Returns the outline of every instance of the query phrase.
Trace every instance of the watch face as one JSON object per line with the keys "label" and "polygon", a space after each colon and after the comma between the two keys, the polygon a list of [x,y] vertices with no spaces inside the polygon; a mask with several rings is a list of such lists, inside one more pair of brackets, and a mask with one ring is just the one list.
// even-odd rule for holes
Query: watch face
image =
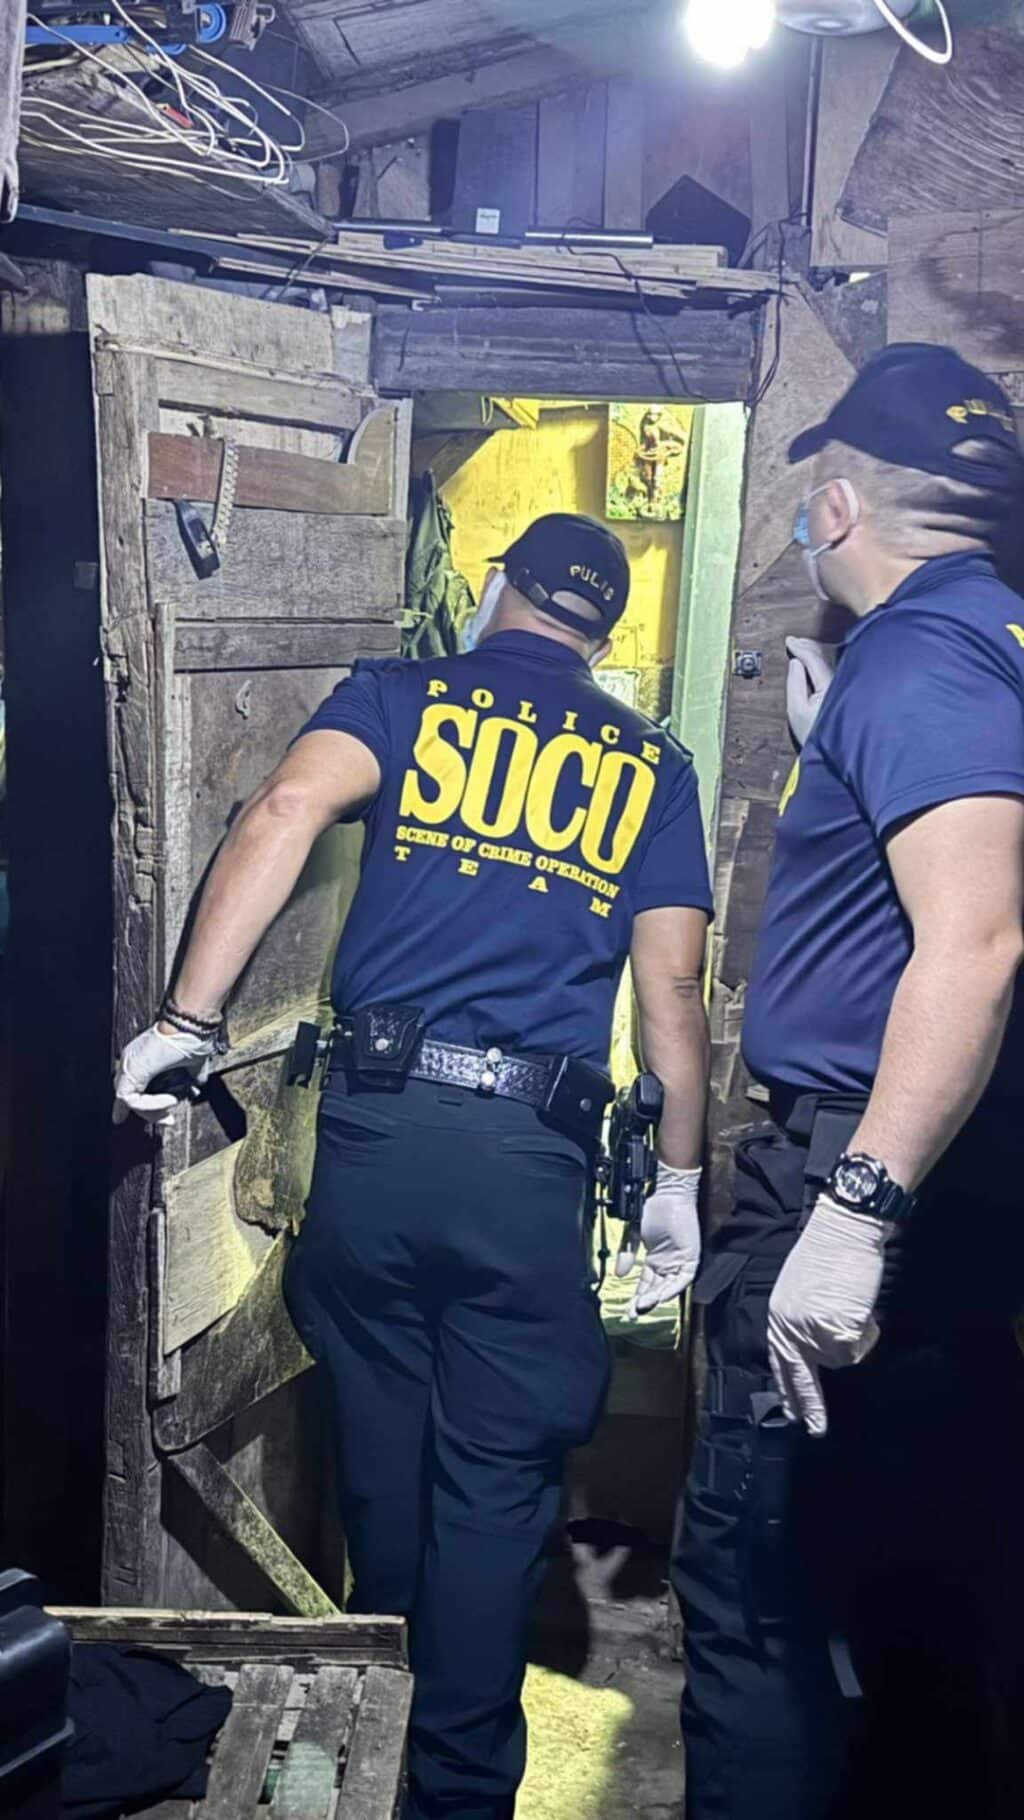
{"label": "watch face", "polygon": [[834,1178],[836,1190],[843,1199],[856,1205],[865,1205],[873,1199],[881,1186],[882,1174],[881,1168],[868,1157],[855,1157],[843,1160],[837,1167]]}

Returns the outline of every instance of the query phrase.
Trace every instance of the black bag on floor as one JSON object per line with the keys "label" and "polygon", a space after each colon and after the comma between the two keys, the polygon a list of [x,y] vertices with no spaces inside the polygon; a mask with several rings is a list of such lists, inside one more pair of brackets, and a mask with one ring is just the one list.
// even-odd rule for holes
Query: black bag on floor
{"label": "black bag on floor", "polygon": [[207,1688],[176,1662],[144,1649],[100,1645],[75,1645],[72,1656],[68,1711],[76,1731],[62,1773],[63,1812],[71,1820],[99,1820],[132,1812],[166,1798],[201,1799],[206,1791],[208,1747],[228,1716],[232,1696],[226,1688]]}

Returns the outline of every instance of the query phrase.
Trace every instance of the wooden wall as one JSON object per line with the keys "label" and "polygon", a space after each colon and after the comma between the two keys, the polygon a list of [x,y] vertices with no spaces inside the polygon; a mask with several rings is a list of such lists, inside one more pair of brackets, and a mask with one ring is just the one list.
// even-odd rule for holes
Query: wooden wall
{"label": "wooden wall", "polygon": [[[836,636],[840,615],[815,601],[789,536],[806,477],[785,460],[790,438],[825,413],[869,355],[889,342],[911,339],[953,344],[1024,402],[1024,268],[1018,228],[1024,193],[1024,40],[1015,30],[991,28],[959,31],[955,59],[948,71],[929,66],[887,34],[825,45],[817,140],[817,181],[806,280],[780,311],[767,311],[761,353],[762,382],[776,369],[752,421],[733,639],[734,648],[762,653],[761,678],[729,680],[719,836],[713,999],[713,1217],[720,1220],[730,1209],[731,1149],[766,1117],[762,1096],[752,1087],[739,1054],[739,1038],[756,931],[767,883],[779,797],[795,756],[785,723],[785,635]],[[872,274],[860,282],[837,284],[851,269]]]}
{"label": "wooden wall", "polygon": [[[649,210],[686,175],[753,220],[754,232],[798,206],[803,170],[803,145],[809,58],[808,40],[787,33],[755,64],[727,75],[700,67],[678,52],[659,61],[652,44],[645,56],[599,58],[591,34],[589,73],[552,45],[519,59],[503,84],[496,79],[502,65],[486,64],[474,76],[451,75],[372,95],[346,87],[328,98],[351,135],[356,172],[356,214],[403,219],[426,219],[450,201],[456,219],[473,197],[516,209],[516,226],[640,229]],[[453,138],[438,139],[438,126],[459,122],[452,199],[437,166]],[[314,114],[307,122],[312,150],[337,143],[338,123]],[[765,132],[766,103],[782,131],[770,135]]]}

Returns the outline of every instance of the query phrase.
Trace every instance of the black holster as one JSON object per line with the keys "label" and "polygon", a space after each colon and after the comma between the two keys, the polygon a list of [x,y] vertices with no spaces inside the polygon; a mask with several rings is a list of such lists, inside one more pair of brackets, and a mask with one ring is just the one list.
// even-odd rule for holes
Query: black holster
{"label": "black holster", "polygon": [[823,1094],[809,1092],[790,1098],[785,1104],[773,1099],[772,1116],[793,1142],[806,1149],[802,1225],[808,1219],[815,1203],[837,1160],[846,1150],[863,1116],[868,1096],[864,1094]]}

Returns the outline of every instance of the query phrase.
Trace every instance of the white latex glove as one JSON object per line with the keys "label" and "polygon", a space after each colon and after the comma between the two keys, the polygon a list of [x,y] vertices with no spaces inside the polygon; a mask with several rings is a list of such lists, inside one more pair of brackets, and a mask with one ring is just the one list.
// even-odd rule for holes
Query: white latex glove
{"label": "white latex glove", "polygon": [[639,1228],[626,1231],[616,1262],[616,1274],[621,1278],[628,1276],[635,1266],[640,1241],[644,1245],[645,1255],[638,1286],[628,1313],[631,1321],[681,1294],[694,1281],[700,1261],[701,1239],[698,1215],[698,1196],[701,1169],[678,1169],[659,1162],[655,1190],[645,1203]]}
{"label": "white latex glove", "polygon": [[803,1423],[812,1435],[824,1434],[828,1424],[820,1378],[821,1367],[841,1367],[859,1363],[875,1345],[880,1333],[873,1312],[881,1286],[884,1248],[893,1225],[868,1215],[848,1211],[822,1193],[803,1232],[787,1258],[769,1301],[768,1343],[772,1371],[788,1420]]}
{"label": "white latex glove", "polygon": [[811,731],[835,672],[837,648],[809,638],[786,637],[786,650],[789,657],[786,690],[787,716],[790,730],[798,746],[802,748]]}
{"label": "white latex glove", "polygon": [[126,1045],[115,1072],[115,1090],[114,1123],[122,1123],[132,1111],[147,1122],[164,1124],[170,1119],[180,1102],[175,1096],[164,1093],[150,1094],[146,1090],[155,1077],[172,1069],[185,1068],[199,1084],[205,1081],[210,1071],[210,1062],[216,1048],[215,1039],[195,1037],[182,1032],[163,1034],[154,1024]]}

